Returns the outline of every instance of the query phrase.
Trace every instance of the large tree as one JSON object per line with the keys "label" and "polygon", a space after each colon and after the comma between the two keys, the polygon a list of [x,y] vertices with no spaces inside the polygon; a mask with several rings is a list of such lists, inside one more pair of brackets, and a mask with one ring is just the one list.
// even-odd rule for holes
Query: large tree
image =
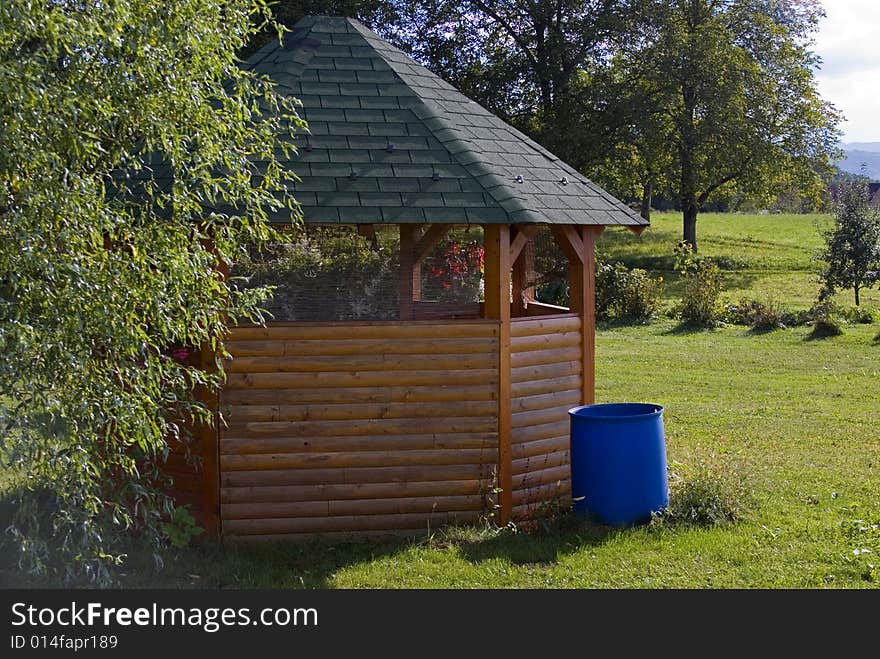
{"label": "large tree", "polygon": [[186,441],[185,423],[209,420],[211,411],[195,396],[196,389],[216,385],[220,376],[185,358],[189,350],[220,347],[227,317],[257,317],[261,292],[239,290],[217,273],[247,246],[269,238],[266,210],[285,205],[296,215],[275,156],[280,138],[300,124],[291,102],[276,96],[269,81],[240,69],[235,53],[250,39],[255,13],[267,20],[267,7],[259,0],[100,0],[4,0],[0,5],[0,383],[0,454],[23,480],[13,532],[25,567],[38,572],[60,565],[68,577],[86,575],[105,582],[119,559],[125,535],[135,528],[142,541],[161,549],[163,515],[171,512],[169,500],[161,494],[163,464],[170,438]]}
{"label": "large tree", "polygon": [[830,172],[830,162],[838,137],[838,114],[818,95],[814,74],[819,59],[811,50],[812,36],[822,15],[820,3],[808,0],[652,0],[642,4],[640,24],[629,46],[618,52],[621,63],[668,117],[664,142],[671,150],[671,176],[683,210],[683,239],[697,248],[696,226],[699,210],[716,195],[736,193],[756,197],[773,195],[784,182],[809,186],[818,176]]}

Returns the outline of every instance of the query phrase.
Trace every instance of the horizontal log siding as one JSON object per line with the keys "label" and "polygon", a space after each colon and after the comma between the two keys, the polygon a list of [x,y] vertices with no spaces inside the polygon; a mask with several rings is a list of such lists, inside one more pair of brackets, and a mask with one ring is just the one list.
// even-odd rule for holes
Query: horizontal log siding
{"label": "horizontal log siding", "polygon": [[414,321],[405,323],[293,324],[234,328],[226,345],[232,357],[226,365],[228,377],[221,396],[221,412],[225,421],[220,433],[221,511],[223,535],[253,538],[429,529],[448,522],[476,520],[489,509],[498,455],[497,393],[498,323],[484,321],[444,323]]}
{"label": "horizontal log siding", "polygon": [[583,379],[581,322],[578,316],[570,314],[514,319],[511,326],[512,402],[513,515],[515,519],[529,518],[557,500],[567,504],[570,494],[569,409],[581,403]]}

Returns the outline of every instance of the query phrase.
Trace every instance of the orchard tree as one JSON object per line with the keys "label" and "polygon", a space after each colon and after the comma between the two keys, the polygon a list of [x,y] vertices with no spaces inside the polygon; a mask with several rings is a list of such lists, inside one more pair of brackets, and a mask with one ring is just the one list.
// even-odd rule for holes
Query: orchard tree
{"label": "orchard tree", "polygon": [[185,426],[210,420],[212,414],[193,392],[218,385],[221,366],[204,370],[185,355],[203,345],[221,351],[226,319],[259,318],[264,291],[243,291],[217,273],[251,246],[272,237],[266,219],[268,209],[296,208],[284,192],[288,176],[276,161],[276,148],[285,152],[291,131],[302,125],[291,102],[277,97],[269,80],[242,70],[235,54],[271,16],[263,0],[102,0],[4,0],[0,5],[0,352],[0,452],[21,484],[13,532],[23,567],[38,574],[57,569],[70,580],[86,576],[105,584],[122,559],[123,545],[132,531],[161,558],[163,518],[173,512],[171,502],[161,492],[169,439],[187,441]]}
{"label": "orchard tree", "polygon": [[811,50],[812,37],[823,14],[820,3],[810,0],[648,0],[641,5],[642,25],[636,30],[632,43],[619,54],[623,66],[629,69],[669,118],[666,140],[672,156],[670,174],[681,203],[683,214],[683,239],[697,249],[697,213],[715,195],[737,193],[753,197],[775,197],[781,183],[814,184],[817,177],[829,172],[838,137],[838,114],[818,95],[813,70],[820,61]]}
{"label": "orchard tree", "polygon": [[870,205],[868,181],[856,180],[840,183],[835,204],[835,220],[832,228],[823,233],[826,245],[820,257],[826,264],[821,273],[823,288],[820,296],[824,299],[832,296],[838,288],[853,289],[855,306],[860,306],[860,291],[864,288],[869,288],[880,281],[880,210]]}

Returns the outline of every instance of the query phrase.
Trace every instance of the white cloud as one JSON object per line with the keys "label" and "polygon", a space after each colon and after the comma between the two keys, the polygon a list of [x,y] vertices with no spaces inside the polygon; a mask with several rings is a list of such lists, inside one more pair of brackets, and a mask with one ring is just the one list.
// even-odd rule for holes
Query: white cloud
{"label": "white cloud", "polygon": [[818,87],[823,97],[837,107],[848,120],[842,125],[845,142],[858,141],[880,141],[880,3],[876,0],[826,0],[824,4],[827,16],[820,26],[816,41],[816,51],[824,61],[817,75]]}

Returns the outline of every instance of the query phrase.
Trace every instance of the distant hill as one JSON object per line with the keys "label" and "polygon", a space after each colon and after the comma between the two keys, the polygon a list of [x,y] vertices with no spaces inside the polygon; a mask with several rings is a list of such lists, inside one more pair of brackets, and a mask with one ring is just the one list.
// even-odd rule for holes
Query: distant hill
{"label": "distant hill", "polygon": [[851,143],[845,143],[841,146],[847,151],[852,150],[880,153],[880,142],[855,142]]}
{"label": "distant hill", "polygon": [[864,174],[868,176],[873,180],[880,180],[880,142],[872,142],[868,143],[851,143],[843,145],[846,157],[836,163],[839,168],[844,171],[855,174]]}

